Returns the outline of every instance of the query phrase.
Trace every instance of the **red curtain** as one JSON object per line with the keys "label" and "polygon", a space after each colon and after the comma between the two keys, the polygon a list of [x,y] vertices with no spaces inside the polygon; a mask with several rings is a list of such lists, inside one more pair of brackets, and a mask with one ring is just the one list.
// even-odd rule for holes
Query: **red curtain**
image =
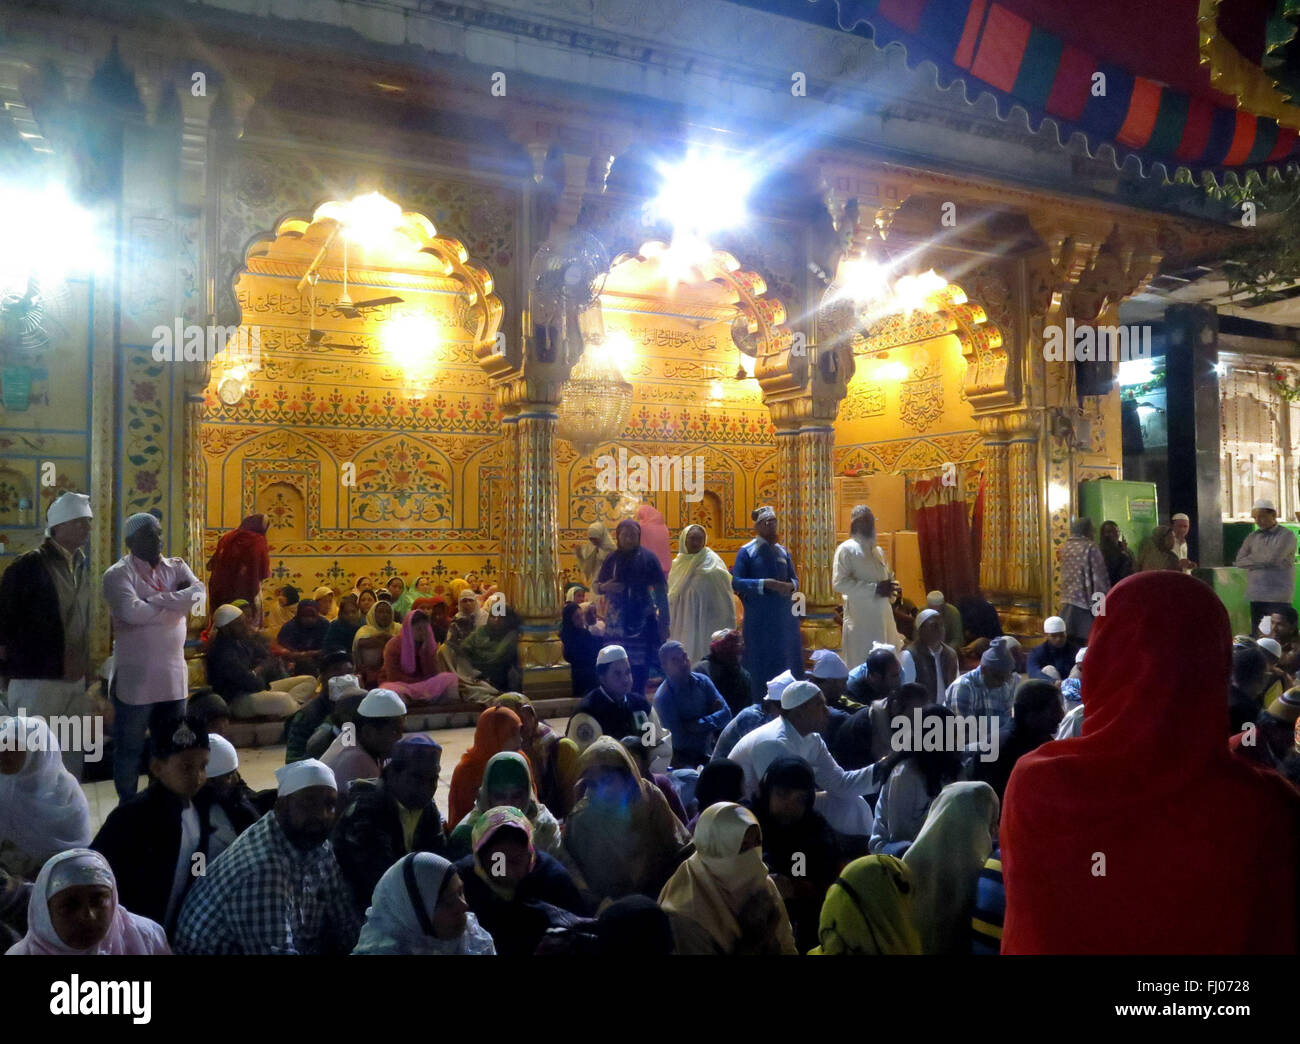
{"label": "red curtain", "polygon": [[916,480],[912,486],[912,498],[918,535],[924,580],[927,590],[941,590],[947,601],[955,604],[958,599],[976,593],[978,588],[978,569],[972,550],[972,532],[967,516],[966,504],[958,485],[944,485],[940,477]]}

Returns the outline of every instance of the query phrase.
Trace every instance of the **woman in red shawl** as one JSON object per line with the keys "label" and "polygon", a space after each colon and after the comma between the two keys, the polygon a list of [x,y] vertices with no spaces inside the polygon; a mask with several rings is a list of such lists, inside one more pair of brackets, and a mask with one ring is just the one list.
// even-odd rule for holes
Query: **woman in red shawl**
{"label": "woman in red shawl", "polygon": [[473,743],[463,755],[453,771],[448,798],[448,821],[458,824],[474,807],[487,763],[498,752],[520,750],[523,742],[521,720],[515,712],[507,707],[497,706],[486,709],[477,720]]}
{"label": "woman in red shawl", "polygon": [[1088,696],[1081,737],[1047,743],[1017,761],[1005,794],[1000,847],[1008,903],[1001,952],[1016,954],[1071,953],[1295,953],[1297,942],[1295,883],[1300,865],[1300,795],[1280,776],[1230,755],[1227,739],[1231,632],[1226,610],[1209,585],[1178,572],[1135,574],[1112,588],[1093,628],[1081,679]]}
{"label": "woman in red shawl", "polygon": [[269,550],[265,534],[268,527],[266,516],[259,513],[246,517],[238,528],[222,536],[208,564],[210,579],[208,587],[208,603],[213,609],[239,599],[245,599],[255,606],[253,628],[260,627],[261,615],[260,586],[270,573]]}
{"label": "woman in red shawl", "polygon": [[425,702],[447,698],[454,700],[458,697],[456,673],[439,671],[437,656],[438,644],[432,631],[427,611],[412,608],[398,635],[389,639],[384,648],[382,666],[379,673],[379,684],[404,697],[408,703]]}

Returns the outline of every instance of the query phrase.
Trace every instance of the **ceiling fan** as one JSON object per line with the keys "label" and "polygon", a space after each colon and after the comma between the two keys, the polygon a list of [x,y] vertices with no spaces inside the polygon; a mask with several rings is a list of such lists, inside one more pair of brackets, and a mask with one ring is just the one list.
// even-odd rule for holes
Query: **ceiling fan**
{"label": "ceiling fan", "polygon": [[343,256],[343,291],[335,303],[335,308],[347,318],[352,319],[361,318],[363,311],[385,305],[403,303],[403,297],[392,295],[355,302],[351,298],[348,292],[347,282],[348,264],[348,245],[345,237]]}

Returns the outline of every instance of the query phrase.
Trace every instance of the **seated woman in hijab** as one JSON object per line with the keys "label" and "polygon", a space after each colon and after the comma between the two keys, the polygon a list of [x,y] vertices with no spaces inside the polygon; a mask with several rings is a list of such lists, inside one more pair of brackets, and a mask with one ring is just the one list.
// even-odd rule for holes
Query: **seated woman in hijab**
{"label": "seated woman in hijab", "polygon": [[352,646],[352,660],[363,685],[368,688],[377,687],[383,666],[384,653],[390,640],[401,633],[401,628],[394,618],[392,604],[386,601],[376,601],[367,615],[365,624],[355,633]]}
{"label": "seated woman in hijab", "polygon": [[690,837],[656,786],[641,777],[631,757],[617,739],[601,735],[582,753],[579,763],[579,780],[575,790],[576,804],[564,823],[561,856],[591,908],[597,908],[602,901],[636,893],[655,897],[678,864],[690,851]]}
{"label": "seated woman in hijab", "polygon": [[519,669],[518,644],[522,622],[517,614],[510,608],[501,613],[495,604],[488,614],[487,622],[469,635],[461,644],[460,652],[482,679],[499,691],[518,690],[521,681]]}
{"label": "seated woman in hijab", "polygon": [[74,776],[64,766],[58,744],[43,718],[13,717],[0,722],[0,869],[31,881],[50,857],[65,850],[88,847],[91,837],[88,801]]}
{"label": "seated woman in hijab", "polygon": [[429,614],[430,623],[436,642],[440,644],[446,641],[451,618],[446,597],[442,595],[435,595],[428,598],[420,599],[411,607],[415,609],[422,609]]}
{"label": "seated woman in hijab", "polygon": [[696,784],[692,805],[697,811],[687,824],[688,831],[693,835],[701,813],[715,803],[742,803],[744,799],[744,769],[737,763],[725,758],[717,761],[711,761],[703,767]]}
{"label": "seated woman in hijab", "polygon": [[827,890],[843,864],[834,832],[826,821],[814,808],[816,785],[812,769],[802,758],[783,757],[771,762],[762,779],[758,796],[749,804],[762,830],[763,858],[786,905],[800,953],[816,946],[820,912]]}
{"label": "seated woman in hijab", "polygon": [[452,774],[448,798],[448,822],[457,824],[474,810],[484,781],[488,764],[496,754],[507,751],[518,751],[522,744],[522,727],[520,719],[513,710],[503,706],[487,708],[478,718],[472,743],[461,757]]}
{"label": "seated woman in hijab", "polygon": [[491,935],[480,926],[474,914],[470,913],[461,878],[448,860],[429,852],[407,853],[384,873],[376,887],[353,955],[492,955],[496,952]]}
{"label": "seated woman in hijab", "polygon": [[[960,751],[911,749],[904,752],[886,780],[876,804],[874,825],[868,847],[871,853],[893,855],[901,858],[924,824],[931,805],[945,786],[963,777],[962,755]],[[922,728],[928,731],[933,718],[943,730],[939,735],[947,735],[946,720],[955,716],[950,708],[931,704],[921,710]]]}
{"label": "seated woman in hijab", "polygon": [[356,595],[357,599],[358,610],[364,624],[368,616],[370,609],[375,605],[377,600],[376,594],[372,589],[368,588]]}
{"label": "seated woman in hijab", "polygon": [[53,855],[40,870],[29,900],[27,934],[7,950],[5,955],[59,955],[67,957],[98,955],[167,955],[171,953],[163,928],[147,918],[129,912],[119,904],[116,882],[106,859],[98,853],[84,848],[75,848]]}
{"label": "seated woman in hijab", "polygon": [[325,636],[330,622],[321,617],[315,601],[299,600],[295,616],[281,627],[272,647],[272,652],[284,659],[292,675],[315,674],[320,653],[324,647]]}
{"label": "seated woman in hijab", "polygon": [[[946,786],[932,805],[923,827],[902,860],[913,873],[913,920],[925,954],[969,954],[971,917],[979,877],[997,839],[999,808],[997,794],[984,782],[957,782]],[[1058,893],[1056,901],[1072,901]]]}
{"label": "seated woman in hijab", "polygon": [[659,905],[671,916],[678,955],[794,955],[798,953],[786,908],[762,858],[762,831],[754,814],[739,804],[714,804],[702,813],[695,834],[695,853],[677,868],[659,896]]}
{"label": "seated woman in hijab", "polygon": [[819,927],[820,945],[809,951],[809,955],[898,955],[909,956],[922,954],[921,941],[911,918],[913,879],[911,869],[899,859],[884,854],[858,858],[846,867],[828,890],[821,911]]}
{"label": "seated woman in hijab", "polygon": [[563,608],[560,632],[565,660],[570,664],[573,698],[580,699],[597,686],[596,658],[605,640],[588,628],[584,606],[571,600]]}
{"label": "seated woman in hijab", "polygon": [[379,672],[379,685],[401,694],[408,704],[433,702],[441,700],[456,701],[458,697],[458,678],[455,673],[440,671],[437,658],[437,643],[432,630],[428,613],[412,608],[401,627],[400,634],[389,639],[384,648],[382,666]]}
{"label": "seated woman in hijab", "polygon": [[527,757],[516,751],[503,751],[489,758],[474,807],[451,831],[446,855],[455,861],[472,852],[472,836],[476,826],[488,810],[508,806],[519,810],[529,823],[530,843],[543,852],[554,855],[560,848],[560,824],[544,805],[538,802]]}
{"label": "seated woman in hijab", "polygon": [[495,698],[493,705],[507,707],[515,712],[521,723],[522,751],[532,768],[537,797],[558,820],[567,815],[573,802],[572,792],[578,778],[579,748],[573,740],[560,735],[539,718],[535,709],[525,695],[515,692],[506,692]]}
{"label": "seated woman in hijab", "polygon": [[398,622],[404,622],[406,613],[410,608],[416,596],[414,591],[408,588],[403,578],[399,576],[392,576],[385,585],[392,599],[395,618]]}
{"label": "seated woman in hijab", "polygon": [[549,928],[566,926],[576,917],[583,917],[588,911],[566,868],[552,855],[534,846],[532,822],[516,807],[488,808],[474,823],[471,842],[472,852],[454,864],[461,876],[470,908],[493,938],[498,953],[507,956],[531,956]]}

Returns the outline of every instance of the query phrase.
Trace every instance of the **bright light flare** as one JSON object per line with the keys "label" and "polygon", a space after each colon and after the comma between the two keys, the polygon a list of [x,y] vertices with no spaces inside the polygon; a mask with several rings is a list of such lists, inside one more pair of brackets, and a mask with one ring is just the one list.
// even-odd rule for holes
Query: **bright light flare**
{"label": "bright light flare", "polygon": [[910,372],[905,364],[895,361],[880,363],[875,369],[875,381],[880,382],[905,380]]}
{"label": "bright light flare", "polygon": [[326,204],[317,213],[316,217],[330,217],[340,222],[343,234],[348,241],[359,246],[378,249],[389,245],[394,234],[398,232],[403,223],[403,214],[399,205],[377,192],[370,192],[346,202]]}
{"label": "bright light flare", "polygon": [[1048,502],[1049,512],[1053,513],[1069,507],[1071,500],[1069,487],[1059,483],[1050,483],[1048,494]]}
{"label": "bright light flare", "polygon": [[743,224],[747,216],[747,198],[753,186],[753,175],[735,158],[718,152],[691,152],[679,163],[661,166],[662,186],[652,205],[657,216],[672,226],[675,238],[682,234],[698,236]]}
{"label": "bright light flare", "polygon": [[1121,361],[1118,368],[1118,384],[1122,387],[1146,384],[1155,378],[1154,360],[1142,358]]}
{"label": "bright light flare", "polygon": [[611,365],[617,368],[620,374],[626,377],[635,365],[637,360],[637,351],[631,336],[624,330],[607,328],[604,342],[597,344],[589,344],[584,351],[591,359],[593,363]]}
{"label": "bright light flare", "polygon": [[385,324],[380,334],[381,345],[393,363],[402,369],[408,386],[423,387],[431,383],[436,367],[435,350],[442,337],[442,327],[436,320],[422,314],[404,313],[395,316]]}
{"label": "bright light flare", "polygon": [[52,183],[39,187],[0,183],[0,293],[25,293],[28,277],[35,277],[44,288],[60,284],[73,274],[97,268],[101,260],[99,243],[90,213],[72,201],[63,186]]}

